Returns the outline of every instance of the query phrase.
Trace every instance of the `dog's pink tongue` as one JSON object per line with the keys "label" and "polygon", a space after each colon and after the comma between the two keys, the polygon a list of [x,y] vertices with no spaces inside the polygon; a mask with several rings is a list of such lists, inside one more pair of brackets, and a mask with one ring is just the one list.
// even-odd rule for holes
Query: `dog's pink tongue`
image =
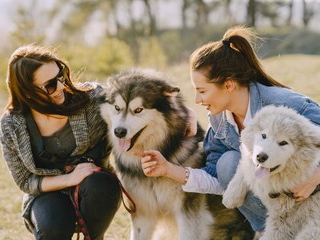
{"label": "dog's pink tongue", "polygon": [[119,143],[120,151],[126,152],[130,147],[131,145],[131,139],[119,139]]}
{"label": "dog's pink tongue", "polygon": [[255,176],[259,179],[265,179],[265,178],[269,177],[270,173],[270,169],[264,167],[260,165],[256,168],[255,172]]}

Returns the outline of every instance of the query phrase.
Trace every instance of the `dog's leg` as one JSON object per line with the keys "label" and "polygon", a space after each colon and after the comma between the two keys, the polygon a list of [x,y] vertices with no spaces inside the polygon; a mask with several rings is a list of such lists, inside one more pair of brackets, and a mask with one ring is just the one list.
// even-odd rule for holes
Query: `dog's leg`
{"label": "dog's leg", "polygon": [[131,223],[131,236],[130,240],[148,240],[152,239],[152,237],[155,227],[157,223],[157,219],[152,216],[153,215],[147,216],[143,215],[139,214],[140,215],[134,214],[131,218],[132,222]]}
{"label": "dog's leg", "polygon": [[179,236],[179,240],[209,240],[211,237],[211,233],[213,221],[212,215],[210,213],[204,205],[194,211],[190,209],[181,211],[176,214],[176,218],[178,227]]}
{"label": "dog's leg", "polygon": [[223,199],[222,203],[228,208],[235,208],[241,206],[243,203],[247,193],[249,189],[248,185],[245,183],[241,166],[239,165],[235,174],[233,178],[228,185],[227,189],[223,195]]}

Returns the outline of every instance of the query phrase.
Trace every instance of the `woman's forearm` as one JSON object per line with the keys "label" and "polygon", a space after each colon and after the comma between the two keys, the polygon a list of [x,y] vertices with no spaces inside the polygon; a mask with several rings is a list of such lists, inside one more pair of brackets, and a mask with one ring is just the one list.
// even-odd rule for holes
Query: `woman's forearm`
{"label": "woman's forearm", "polygon": [[72,172],[67,174],[56,176],[45,176],[41,183],[41,191],[44,192],[55,191],[63,189],[74,186],[79,184],[88,176],[94,173],[95,172],[100,171],[100,168],[98,167],[92,163],[79,163]]}
{"label": "woman's forearm", "polygon": [[55,191],[61,190],[72,186],[72,185],[69,181],[68,176],[69,178],[68,174],[63,174],[65,175],[53,176],[45,176],[42,181],[40,187],[42,192],[46,192]]}

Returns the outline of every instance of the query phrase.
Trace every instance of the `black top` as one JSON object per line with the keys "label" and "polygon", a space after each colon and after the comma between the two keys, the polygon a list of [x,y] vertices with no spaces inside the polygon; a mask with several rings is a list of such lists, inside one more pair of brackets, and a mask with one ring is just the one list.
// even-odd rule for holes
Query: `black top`
{"label": "black top", "polygon": [[[69,121],[60,129],[54,133],[50,136],[43,137],[40,133],[38,128],[33,118],[29,116],[28,120],[28,128],[31,138],[31,142],[33,147],[32,150],[35,160],[36,167],[40,168],[57,169],[63,169],[65,165],[66,161],[76,147],[76,141],[71,128]],[[39,145],[44,145],[40,147]]]}

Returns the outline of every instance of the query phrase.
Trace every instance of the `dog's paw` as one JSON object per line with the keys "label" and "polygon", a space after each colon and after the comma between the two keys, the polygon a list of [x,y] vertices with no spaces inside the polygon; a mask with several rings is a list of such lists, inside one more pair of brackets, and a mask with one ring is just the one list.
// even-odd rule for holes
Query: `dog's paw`
{"label": "dog's paw", "polygon": [[224,194],[223,193],[223,198],[222,202],[225,207],[229,208],[233,209],[231,208],[236,208],[241,206],[243,202],[243,200],[239,198],[236,197],[233,192],[229,191],[228,192],[228,188]]}

